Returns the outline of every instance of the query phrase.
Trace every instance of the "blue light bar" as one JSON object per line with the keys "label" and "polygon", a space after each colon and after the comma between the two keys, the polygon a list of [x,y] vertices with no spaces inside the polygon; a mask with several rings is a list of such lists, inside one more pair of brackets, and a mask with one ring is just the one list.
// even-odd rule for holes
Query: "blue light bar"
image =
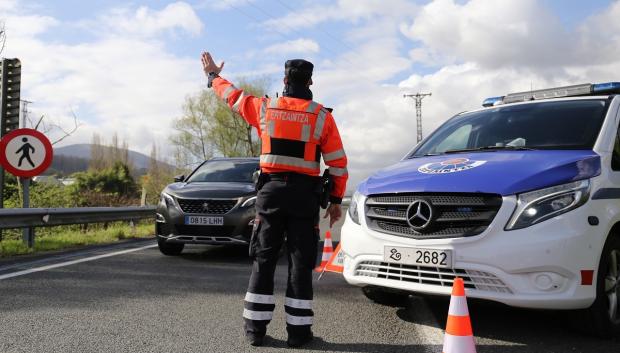
{"label": "blue light bar", "polygon": [[592,92],[595,93],[620,93],[620,82],[609,82],[607,83],[592,84]]}
{"label": "blue light bar", "polygon": [[504,98],[504,96],[498,96],[496,97],[490,97],[485,99],[482,104],[483,107],[490,107],[502,102]]}

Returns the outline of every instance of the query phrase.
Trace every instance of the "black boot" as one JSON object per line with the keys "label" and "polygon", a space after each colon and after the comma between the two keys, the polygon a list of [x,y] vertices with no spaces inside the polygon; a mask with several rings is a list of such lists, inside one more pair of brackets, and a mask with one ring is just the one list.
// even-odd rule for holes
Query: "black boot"
{"label": "black boot", "polygon": [[246,333],[246,339],[249,344],[253,346],[262,346],[263,344],[264,336],[260,335],[256,335],[251,333]]}
{"label": "black boot", "polygon": [[313,335],[311,331],[310,333],[302,336],[289,336],[287,343],[288,346],[293,348],[300,347],[312,341],[313,339]]}

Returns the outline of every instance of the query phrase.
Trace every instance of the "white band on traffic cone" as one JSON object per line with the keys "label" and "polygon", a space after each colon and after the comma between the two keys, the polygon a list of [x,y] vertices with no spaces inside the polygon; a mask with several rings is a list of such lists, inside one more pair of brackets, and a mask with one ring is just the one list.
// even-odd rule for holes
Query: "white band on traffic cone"
{"label": "white band on traffic cone", "polygon": [[452,296],[450,301],[449,310],[449,315],[458,316],[469,316],[469,315],[466,298],[465,296]]}
{"label": "white band on traffic cone", "polygon": [[332,248],[333,247],[332,240],[330,237],[327,237],[324,241],[324,247],[328,247]]}
{"label": "white band on traffic cone", "polygon": [[476,353],[475,344],[473,336],[456,336],[445,333],[445,336],[443,348],[443,353]]}

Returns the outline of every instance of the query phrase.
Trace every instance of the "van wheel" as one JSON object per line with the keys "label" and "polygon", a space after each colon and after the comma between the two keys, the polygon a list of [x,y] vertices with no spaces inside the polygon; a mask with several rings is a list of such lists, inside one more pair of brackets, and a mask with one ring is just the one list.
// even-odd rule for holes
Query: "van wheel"
{"label": "van wheel", "polygon": [[363,287],[362,290],[363,294],[369,299],[376,303],[383,305],[392,306],[406,306],[407,300],[409,296],[407,293],[390,291],[379,287],[367,286],[369,287]]}
{"label": "van wheel", "polygon": [[593,335],[605,338],[620,337],[620,236],[611,236],[605,244],[597,273],[597,294],[596,299],[590,308],[583,311],[575,319],[579,321],[575,323],[579,328]]}
{"label": "van wheel", "polygon": [[168,243],[164,240],[162,240],[158,239],[158,246],[161,253],[168,256],[176,256],[180,255],[184,247],[184,244],[180,243]]}

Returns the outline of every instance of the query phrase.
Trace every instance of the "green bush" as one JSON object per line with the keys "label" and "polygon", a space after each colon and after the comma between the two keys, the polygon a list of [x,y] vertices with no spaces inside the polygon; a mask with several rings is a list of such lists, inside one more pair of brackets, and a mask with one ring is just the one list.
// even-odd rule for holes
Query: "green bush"
{"label": "green bush", "polygon": [[[57,185],[49,183],[32,183],[30,190],[30,207],[35,208],[95,207],[102,206],[118,207],[139,204],[138,187],[131,175],[129,167],[121,162],[117,162],[110,167],[100,170],[93,170],[73,174],[77,182],[71,186]],[[141,233],[131,229],[125,222],[111,224],[83,224],[52,227],[35,228],[35,251],[55,249],[87,244],[111,242],[132,237]],[[7,256],[1,254],[19,254],[31,251],[22,244],[21,238],[22,230],[18,229],[3,230],[0,245],[0,256]],[[4,208],[22,208],[22,197],[20,188],[15,177],[7,174],[4,192]],[[152,228],[154,222],[147,220],[144,224]]]}

